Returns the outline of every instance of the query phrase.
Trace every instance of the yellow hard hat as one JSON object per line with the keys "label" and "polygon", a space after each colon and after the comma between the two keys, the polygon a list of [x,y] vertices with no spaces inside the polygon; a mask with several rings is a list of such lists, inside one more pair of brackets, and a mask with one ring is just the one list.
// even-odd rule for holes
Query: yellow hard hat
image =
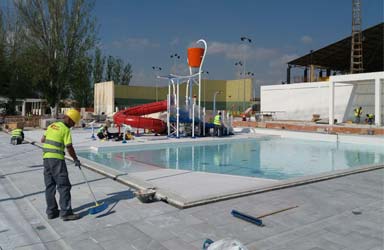
{"label": "yellow hard hat", "polygon": [[77,110],[73,109],[71,109],[66,112],[66,116],[68,116],[75,124],[79,122],[81,118],[80,114]]}

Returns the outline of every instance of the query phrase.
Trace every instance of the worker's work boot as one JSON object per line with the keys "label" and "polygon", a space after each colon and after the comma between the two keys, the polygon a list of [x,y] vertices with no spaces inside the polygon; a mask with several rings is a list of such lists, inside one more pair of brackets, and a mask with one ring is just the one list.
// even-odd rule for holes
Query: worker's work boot
{"label": "worker's work boot", "polygon": [[49,220],[54,219],[59,217],[59,211],[58,211],[56,212],[55,212],[51,214],[49,214],[47,215],[48,219],[51,219]]}
{"label": "worker's work boot", "polygon": [[65,221],[69,221],[76,220],[80,219],[80,215],[78,214],[68,214],[70,215],[61,216],[62,220]]}

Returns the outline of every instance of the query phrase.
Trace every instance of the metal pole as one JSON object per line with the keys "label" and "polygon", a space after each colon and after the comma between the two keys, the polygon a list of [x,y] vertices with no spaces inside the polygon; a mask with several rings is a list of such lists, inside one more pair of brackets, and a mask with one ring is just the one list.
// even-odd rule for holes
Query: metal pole
{"label": "metal pole", "polygon": [[[244,45],[243,60],[243,78],[244,76],[243,83],[243,111],[245,111],[245,93],[246,95],[245,86],[245,79],[246,63],[246,45]],[[241,37],[240,40],[242,41],[246,41],[250,43],[251,43],[252,40],[250,38],[246,37]]]}
{"label": "metal pole", "polygon": [[245,110],[245,63],[246,65],[245,58],[245,49],[244,47],[244,51],[243,66],[243,78],[244,76],[243,81],[243,113]]}
{"label": "metal pole", "polygon": [[192,138],[195,138],[195,102],[193,102],[192,107]]}
{"label": "metal pole", "polygon": [[213,104],[213,115],[216,115],[216,98],[217,94],[220,94],[221,92],[222,91],[217,91],[214,93]]}
{"label": "metal pole", "polygon": [[205,40],[201,39],[197,41],[197,43],[202,42],[204,44],[205,50],[204,48],[204,53],[202,59],[199,69],[199,79],[198,100],[198,104],[199,108],[198,113],[199,120],[201,120],[201,78],[202,68],[206,53],[207,53],[207,44]]}
{"label": "metal pole", "polygon": [[168,87],[167,104],[167,124],[168,136],[170,136],[170,119],[171,103],[171,85],[169,82]]}
{"label": "metal pole", "polygon": [[203,107],[203,118],[202,116],[203,122],[203,136],[205,136],[205,123],[206,109],[207,108]]}
{"label": "metal pole", "polygon": [[176,89],[177,89],[176,102],[176,125],[177,129],[176,134],[176,138],[177,138],[181,137],[179,135],[179,118],[180,114],[179,110],[180,112],[179,101],[179,79],[177,79],[176,86],[177,84]]}

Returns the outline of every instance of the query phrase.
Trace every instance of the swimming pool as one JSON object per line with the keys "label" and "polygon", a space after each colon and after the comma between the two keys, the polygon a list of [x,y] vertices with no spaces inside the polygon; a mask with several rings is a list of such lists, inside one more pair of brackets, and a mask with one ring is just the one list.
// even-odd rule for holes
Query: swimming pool
{"label": "swimming pool", "polygon": [[[376,164],[384,164],[384,147],[361,144],[318,141],[275,137],[264,137],[255,139],[238,139],[215,142],[176,143],[156,145],[140,145],[133,147],[120,148],[116,151],[112,148],[105,152],[85,151],[79,151],[78,155],[95,162],[123,172],[147,171],[153,169],[176,169],[234,175],[264,178],[279,180],[323,173],[331,171],[355,168],[361,166]],[[144,165],[150,168],[141,168],[136,165]]]}

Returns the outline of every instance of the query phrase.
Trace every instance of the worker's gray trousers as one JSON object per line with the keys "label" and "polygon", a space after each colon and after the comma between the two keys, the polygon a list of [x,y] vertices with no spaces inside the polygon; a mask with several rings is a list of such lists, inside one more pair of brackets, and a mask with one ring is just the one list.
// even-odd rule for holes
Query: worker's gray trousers
{"label": "worker's gray trousers", "polygon": [[71,196],[70,192],[71,188],[71,184],[69,180],[65,160],[61,160],[53,158],[43,158],[44,164],[44,180],[46,188],[45,193],[46,197],[47,207],[46,211],[47,215],[56,215],[58,212],[58,207],[55,196],[57,187],[59,194],[60,216],[65,216],[73,213],[71,206]]}

